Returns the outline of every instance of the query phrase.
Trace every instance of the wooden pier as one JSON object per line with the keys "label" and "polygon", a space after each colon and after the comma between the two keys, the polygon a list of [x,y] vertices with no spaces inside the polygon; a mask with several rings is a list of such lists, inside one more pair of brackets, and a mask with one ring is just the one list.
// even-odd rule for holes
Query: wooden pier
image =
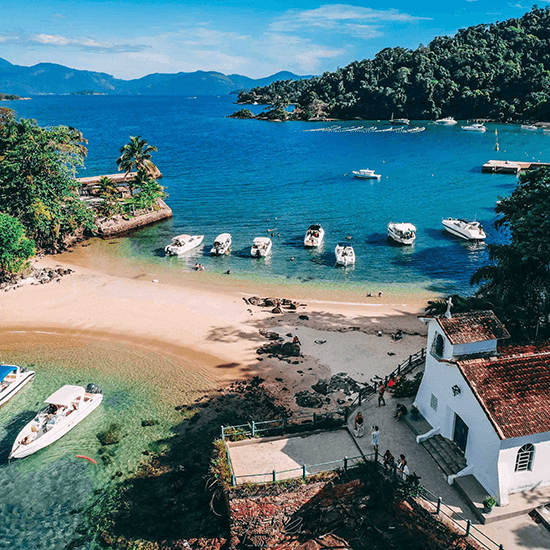
{"label": "wooden pier", "polygon": [[550,163],[532,162],[526,161],[490,160],[482,166],[482,173],[491,173],[510,174],[517,175],[522,172],[533,170],[543,167],[550,167]]}

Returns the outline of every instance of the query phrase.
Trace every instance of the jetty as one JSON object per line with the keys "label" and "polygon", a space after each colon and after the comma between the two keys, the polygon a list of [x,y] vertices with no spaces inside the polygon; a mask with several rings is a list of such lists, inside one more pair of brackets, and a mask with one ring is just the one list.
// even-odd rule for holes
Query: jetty
{"label": "jetty", "polygon": [[[80,185],[80,195],[93,195],[95,190],[99,188],[101,178],[106,177],[118,187],[123,188],[127,188],[129,182],[130,182],[137,176],[137,172],[130,172],[128,173],[121,172],[113,174],[76,178]],[[158,171],[151,174],[156,179],[162,178],[162,173]]]}
{"label": "jetty", "polygon": [[516,175],[522,172],[533,170],[543,167],[550,167],[550,163],[533,162],[525,161],[490,160],[482,166],[482,173],[492,173],[511,174]]}

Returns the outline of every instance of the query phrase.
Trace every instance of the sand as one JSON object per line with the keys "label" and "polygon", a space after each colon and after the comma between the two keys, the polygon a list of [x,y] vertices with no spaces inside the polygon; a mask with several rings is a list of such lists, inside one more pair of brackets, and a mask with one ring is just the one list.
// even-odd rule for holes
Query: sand
{"label": "sand", "polygon": [[[384,376],[425,344],[425,327],[418,317],[425,304],[425,296],[416,295],[371,297],[341,293],[313,292],[310,287],[286,285],[280,287],[210,276],[202,278],[196,274],[185,274],[178,278],[156,266],[125,266],[116,276],[111,268],[92,269],[93,255],[83,261],[82,248],[80,253],[46,257],[35,262],[37,267],[58,266],[74,269],[76,273],[49,284],[24,287],[0,293],[0,336],[5,346],[11,331],[48,332],[128,343],[165,355],[185,358],[190,367],[205,369],[222,385],[237,379],[260,376],[277,391],[286,386],[289,394],[309,388],[318,380],[343,371],[359,381],[367,381],[374,375]],[[298,335],[302,345],[302,357],[297,365],[257,356],[256,350],[267,341],[259,330],[275,330],[287,339],[286,334]],[[307,304],[294,313],[275,315],[267,308],[249,306],[242,298],[251,295],[288,297]],[[406,334],[401,341],[393,341],[390,334],[399,328]],[[309,320],[299,319],[305,313]]]}

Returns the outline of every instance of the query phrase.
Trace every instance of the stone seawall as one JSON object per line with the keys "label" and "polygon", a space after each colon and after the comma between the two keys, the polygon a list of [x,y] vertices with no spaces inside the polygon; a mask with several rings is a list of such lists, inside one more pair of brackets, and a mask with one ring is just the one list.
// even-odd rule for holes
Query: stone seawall
{"label": "stone seawall", "polygon": [[100,221],[96,224],[98,235],[102,237],[109,237],[130,232],[134,230],[159,221],[165,219],[171,218],[173,215],[171,208],[161,199],[158,203],[158,210],[142,212],[129,219],[125,219],[121,216],[116,216],[110,219],[104,221]]}

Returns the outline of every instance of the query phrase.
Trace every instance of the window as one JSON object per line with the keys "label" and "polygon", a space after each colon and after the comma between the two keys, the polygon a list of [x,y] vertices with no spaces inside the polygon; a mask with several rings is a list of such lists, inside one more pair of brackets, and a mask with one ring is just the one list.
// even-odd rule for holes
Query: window
{"label": "window", "polygon": [[534,452],[534,445],[529,443],[524,445],[519,449],[517,454],[515,467],[515,471],[528,471],[532,470],[532,464]]}
{"label": "window", "polygon": [[444,346],[444,342],[443,338],[440,334],[436,333],[432,346],[432,353],[436,356],[440,358],[443,356]]}
{"label": "window", "polygon": [[438,400],[436,396],[432,394],[431,395],[431,400],[430,405],[436,412],[437,410]]}

